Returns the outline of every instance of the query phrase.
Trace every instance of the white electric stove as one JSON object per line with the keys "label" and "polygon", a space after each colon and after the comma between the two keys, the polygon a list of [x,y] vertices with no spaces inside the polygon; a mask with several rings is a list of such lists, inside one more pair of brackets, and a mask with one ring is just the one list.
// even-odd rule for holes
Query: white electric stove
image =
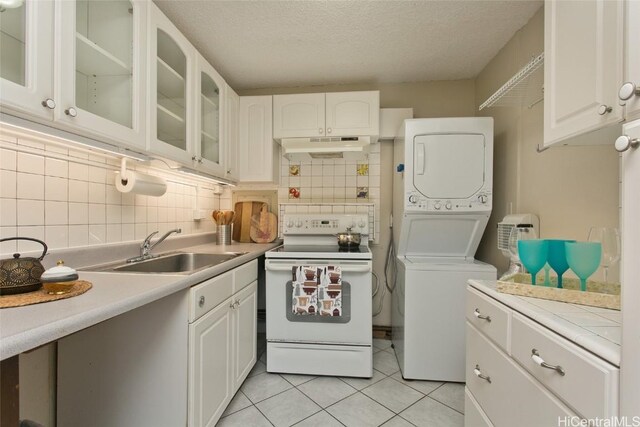
{"label": "white electric stove", "polygon": [[[290,214],[283,218],[283,246],[266,252],[267,371],[298,374],[367,377],[372,377],[372,254],[368,246],[369,224],[368,215],[328,214]],[[358,249],[347,251],[338,247],[336,233],[347,231],[347,227],[362,235],[361,243]]]}

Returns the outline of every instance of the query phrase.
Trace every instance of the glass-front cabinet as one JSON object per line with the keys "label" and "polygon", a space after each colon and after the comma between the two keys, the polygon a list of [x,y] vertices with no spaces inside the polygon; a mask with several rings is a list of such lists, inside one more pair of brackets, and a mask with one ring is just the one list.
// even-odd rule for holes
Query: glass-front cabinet
{"label": "glass-front cabinet", "polygon": [[223,110],[225,83],[221,76],[199,54],[197,71],[198,75],[199,95],[197,102],[198,106],[197,127],[198,131],[197,142],[194,159],[198,164],[198,169],[223,177],[225,173],[224,166],[225,153],[223,139]]}
{"label": "glass-front cabinet", "polygon": [[195,145],[193,135],[193,97],[195,93],[192,75],[196,51],[187,40],[156,6],[150,8],[151,17],[150,40],[150,57],[149,62],[151,71],[150,88],[150,118],[150,150],[186,164],[191,164]]}
{"label": "glass-front cabinet", "polygon": [[32,115],[51,120],[56,103],[53,94],[53,43],[54,1],[26,0],[28,1],[12,1],[0,8],[0,99],[2,110],[14,113]]}
{"label": "glass-front cabinet", "polygon": [[60,89],[60,104],[56,110],[56,119],[99,135],[138,147],[145,147],[146,102],[145,59],[147,2],[138,0],[75,0],[59,0],[56,4],[60,11],[56,13],[56,22],[62,36],[57,40],[60,59],[57,77]]}

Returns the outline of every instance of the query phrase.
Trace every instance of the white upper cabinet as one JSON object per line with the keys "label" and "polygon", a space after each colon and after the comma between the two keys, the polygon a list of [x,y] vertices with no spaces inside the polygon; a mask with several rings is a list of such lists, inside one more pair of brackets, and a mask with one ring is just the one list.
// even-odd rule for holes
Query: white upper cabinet
{"label": "white upper cabinet", "polygon": [[186,164],[192,164],[195,150],[193,124],[195,103],[193,98],[196,94],[193,74],[196,51],[188,41],[156,6],[150,5],[149,49],[150,127],[149,131],[150,143],[149,149],[153,152]]}
{"label": "white upper cabinet", "polygon": [[[622,121],[624,116],[623,109],[618,100],[618,90],[622,82],[623,72],[623,2],[604,0],[574,1],[545,1],[545,61],[544,144],[548,145]],[[601,143],[611,143],[604,139]]]}
{"label": "white upper cabinet", "polygon": [[225,176],[225,145],[223,141],[224,119],[222,114],[224,110],[222,106],[225,101],[225,82],[215,70],[202,56],[198,54],[196,83],[198,96],[196,98],[197,106],[196,110],[197,148],[193,159],[198,162],[198,169],[219,176]]}
{"label": "white upper cabinet", "polygon": [[274,138],[306,137],[315,136],[325,136],[325,93],[318,93],[316,94],[277,95],[273,97],[273,120]]}
{"label": "white upper cabinet", "polygon": [[5,8],[0,14],[0,100],[3,112],[6,107],[12,111],[51,120],[53,117],[53,111],[57,104],[53,92],[53,42],[54,6],[52,1],[28,0],[17,8]]}
{"label": "white upper cabinet", "polygon": [[298,137],[365,136],[373,136],[379,134],[379,91],[360,91],[358,92],[346,92],[310,94],[280,95],[275,95],[273,103],[274,110],[273,119],[273,130],[275,139]]}
{"label": "white upper cabinet", "polygon": [[77,128],[81,128],[91,133],[141,148],[145,148],[146,102],[146,39],[147,1],[116,0],[108,1],[82,0],[73,1],[59,0],[56,4],[56,23],[60,36],[56,38],[56,51],[59,58],[55,63],[58,67],[56,76],[59,93],[56,100],[55,119]]}
{"label": "white upper cabinet", "polygon": [[326,93],[326,132],[327,136],[356,136],[379,135],[379,91],[368,91],[366,92],[348,92]]}
{"label": "white upper cabinet", "polygon": [[625,44],[625,85],[620,88],[619,94],[621,103],[626,103],[626,115],[628,120],[640,118],[640,27],[638,24],[640,21],[640,2],[636,1],[627,1],[625,13],[625,27],[626,31]]}
{"label": "white upper cabinet", "polygon": [[225,140],[226,150],[226,169],[225,178],[234,181],[239,180],[238,160],[239,138],[239,118],[240,98],[234,90],[230,86],[226,85],[225,92],[225,113],[226,123],[225,130],[226,136]]}
{"label": "white upper cabinet", "polygon": [[273,141],[272,124],[272,96],[241,96],[240,100],[238,162],[239,166],[239,180],[249,182],[277,182],[277,177],[279,173],[279,146]]}

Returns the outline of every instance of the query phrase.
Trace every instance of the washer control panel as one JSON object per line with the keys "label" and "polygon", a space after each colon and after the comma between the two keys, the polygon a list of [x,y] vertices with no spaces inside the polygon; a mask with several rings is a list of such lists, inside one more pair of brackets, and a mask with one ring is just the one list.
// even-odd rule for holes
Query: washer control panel
{"label": "washer control panel", "polygon": [[283,235],[320,235],[324,234],[331,235],[346,231],[350,227],[354,233],[369,234],[369,219],[367,214],[285,214],[283,220]]}
{"label": "washer control panel", "polygon": [[492,195],[490,191],[480,191],[472,197],[465,199],[436,199],[428,198],[416,191],[411,191],[406,193],[405,198],[405,207],[406,211],[419,212],[463,212],[490,211],[492,207]]}

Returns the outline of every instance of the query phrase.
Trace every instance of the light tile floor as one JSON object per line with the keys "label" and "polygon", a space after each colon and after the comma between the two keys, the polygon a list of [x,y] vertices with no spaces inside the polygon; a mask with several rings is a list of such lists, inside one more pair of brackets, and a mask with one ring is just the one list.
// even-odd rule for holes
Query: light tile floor
{"label": "light tile floor", "polygon": [[241,388],[230,403],[218,425],[223,427],[284,426],[311,426],[323,427],[342,426],[355,427],[376,426],[395,427],[410,426],[445,427],[464,426],[464,384],[423,381],[407,381],[403,379],[390,341],[374,339],[374,378],[368,379],[266,373],[265,343],[260,339],[258,347],[260,359]]}

